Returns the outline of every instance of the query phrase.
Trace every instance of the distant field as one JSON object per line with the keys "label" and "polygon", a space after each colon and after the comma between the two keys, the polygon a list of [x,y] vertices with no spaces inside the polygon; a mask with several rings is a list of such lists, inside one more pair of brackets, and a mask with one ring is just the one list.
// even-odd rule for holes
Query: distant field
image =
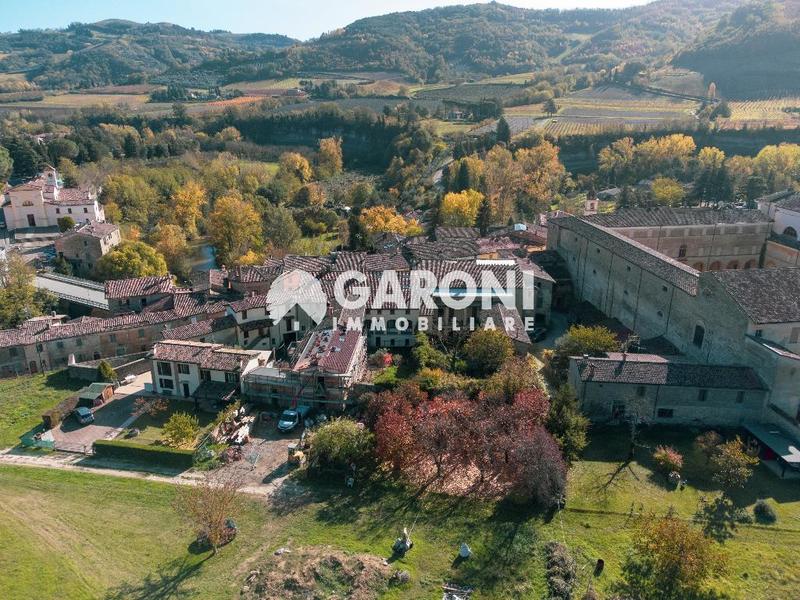
{"label": "distant field", "polygon": [[88,94],[114,94],[137,95],[146,95],[160,89],[164,89],[164,86],[152,84],[137,84],[135,85],[116,85],[93,88],[83,90],[83,93]]}
{"label": "distant field", "polygon": [[654,72],[651,76],[647,85],[672,92],[705,97],[707,92],[707,87],[704,81],[702,74],[686,69],[679,69],[667,67]]}
{"label": "distant field", "polygon": [[427,123],[431,124],[438,135],[442,136],[468,132],[476,128],[476,124],[472,123],[457,122],[453,122],[436,119],[428,119]]}
{"label": "distant field", "polygon": [[523,89],[521,85],[507,84],[494,84],[474,83],[433,89],[426,88],[416,92],[415,98],[425,100],[452,101],[477,102],[486,99],[496,99],[503,100],[519,94]]}
{"label": "distant field", "polygon": [[282,79],[272,79],[253,81],[246,81],[233,83],[225,86],[223,89],[238,89],[246,93],[248,92],[257,91],[268,89],[280,89],[285,90],[299,87],[300,83],[300,78],[284,78]]}
{"label": "distant field", "polygon": [[482,84],[515,84],[520,85],[525,83],[533,78],[533,73],[529,72],[518,74],[499,76],[489,78],[481,80],[477,83]]}
{"label": "distant field", "polygon": [[746,126],[752,128],[773,127],[793,129],[800,126],[800,113],[785,112],[784,108],[793,108],[800,109],[800,97],[784,97],[765,100],[743,101],[729,102],[732,113],[730,119],[718,119],[718,125],[724,129],[740,129]]}

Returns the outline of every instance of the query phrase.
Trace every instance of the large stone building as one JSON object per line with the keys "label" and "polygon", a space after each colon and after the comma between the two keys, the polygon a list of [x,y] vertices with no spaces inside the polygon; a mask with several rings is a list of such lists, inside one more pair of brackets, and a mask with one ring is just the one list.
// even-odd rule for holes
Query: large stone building
{"label": "large stone building", "polygon": [[[644,340],[659,339],[668,343],[684,362],[721,368],[746,366],[752,369],[764,385],[765,391],[759,420],[776,424],[800,440],[800,269],[756,269],[701,272],[615,231],[572,215],[550,220],[548,247],[561,255],[572,278],[575,299],[589,302],[609,317],[616,319]],[[731,402],[724,423],[744,423],[754,418],[746,404]],[[711,425],[722,421],[709,412],[704,418]],[[702,406],[699,395],[693,406],[699,410]],[[617,379],[616,386],[625,384]]]}
{"label": "large stone building", "polygon": [[100,222],[106,221],[103,206],[98,202],[96,191],[86,188],[65,188],[55,169],[49,166],[43,173],[33,180],[7,189],[3,196],[2,207],[7,229],[11,231],[19,229],[57,227],[59,218],[70,217],[77,223]]}
{"label": "large stone building", "polygon": [[55,248],[58,256],[63,258],[71,264],[76,275],[83,276],[89,275],[102,257],[121,242],[120,230],[117,225],[110,223],[88,222],[66,232],[59,238],[55,240]]}
{"label": "large stone building", "polygon": [[612,229],[664,255],[690,266],[696,270],[748,269],[760,266],[761,253],[771,229],[769,217],[758,210],[730,209],[663,208],[631,208],[609,213],[591,215],[585,218],[587,222]]}
{"label": "large stone building", "polygon": [[772,234],[767,242],[764,261],[766,267],[800,267],[800,194],[790,189],[760,198],[757,202],[760,210],[772,220]]}

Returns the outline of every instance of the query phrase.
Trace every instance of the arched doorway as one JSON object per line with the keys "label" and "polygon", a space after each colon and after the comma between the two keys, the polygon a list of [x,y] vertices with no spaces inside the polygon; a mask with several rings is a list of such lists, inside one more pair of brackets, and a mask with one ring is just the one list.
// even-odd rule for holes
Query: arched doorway
{"label": "arched doorway", "polygon": [[757,265],[756,260],[752,259],[746,262],[744,266],[744,269],[751,269],[756,267]]}
{"label": "arched doorway", "polygon": [[791,237],[795,239],[797,239],[797,232],[795,228],[791,227],[788,227],[784,229],[783,234],[785,236]]}
{"label": "arched doorway", "polygon": [[720,270],[722,266],[720,262],[719,261],[715,261],[709,266],[709,270],[714,271]]}
{"label": "arched doorway", "polygon": [[703,272],[704,270],[704,264],[698,262],[693,265],[693,268],[700,272]]}
{"label": "arched doorway", "polygon": [[730,262],[729,262],[726,268],[729,270],[735,270],[739,268],[739,264],[738,261],[734,260]]}

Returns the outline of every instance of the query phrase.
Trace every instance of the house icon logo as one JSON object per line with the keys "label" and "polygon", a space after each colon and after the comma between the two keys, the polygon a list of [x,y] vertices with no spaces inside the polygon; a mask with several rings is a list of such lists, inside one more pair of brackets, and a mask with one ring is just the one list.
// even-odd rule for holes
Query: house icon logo
{"label": "house icon logo", "polygon": [[315,323],[320,323],[327,314],[327,298],[319,281],[306,271],[295,269],[288,272],[283,273],[274,280],[267,294],[267,305],[269,309],[269,317],[274,322],[279,321],[298,305]]}

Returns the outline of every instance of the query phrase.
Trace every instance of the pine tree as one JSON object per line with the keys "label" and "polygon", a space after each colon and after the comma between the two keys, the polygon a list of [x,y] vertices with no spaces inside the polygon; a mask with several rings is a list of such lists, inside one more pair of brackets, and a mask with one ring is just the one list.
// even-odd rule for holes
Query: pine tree
{"label": "pine tree", "polygon": [[484,198],[481,202],[479,207],[476,224],[480,231],[481,236],[485,236],[488,232],[492,219],[491,208],[491,204],[488,198]]}
{"label": "pine tree", "polygon": [[497,126],[496,135],[498,142],[507,143],[511,142],[511,131],[508,123],[504,117],[501,117],[498,122]]}

